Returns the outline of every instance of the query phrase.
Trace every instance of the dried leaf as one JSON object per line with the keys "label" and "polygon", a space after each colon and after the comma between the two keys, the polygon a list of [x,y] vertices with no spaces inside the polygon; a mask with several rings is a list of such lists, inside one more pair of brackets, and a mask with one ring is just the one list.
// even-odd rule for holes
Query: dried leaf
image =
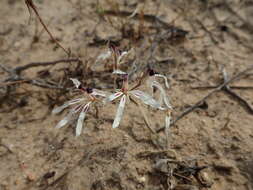
{"label": "dried leaf", "polygon": [[117,112],[113,123],[112,128],[116,128],[118,127],[123,115],[124,109],[126,102],[126,95],[123,95],[120,101],[119,106],[117,110]]}

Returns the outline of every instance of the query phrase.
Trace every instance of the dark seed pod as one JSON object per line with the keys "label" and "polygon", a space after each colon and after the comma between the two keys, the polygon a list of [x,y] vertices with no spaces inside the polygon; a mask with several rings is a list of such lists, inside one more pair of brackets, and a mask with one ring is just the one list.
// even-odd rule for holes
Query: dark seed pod
{"label": "dark seed pod", "polygon": [[149,68],[148,71],[149,76],[151,76],[155,75],[155,71],[154,70]]}
{"label": "dark seed pod", "polygon": [[86,87],[86,91],[89,95],[90,94],[93,92],[93,89],[88,87],[87,89]]}

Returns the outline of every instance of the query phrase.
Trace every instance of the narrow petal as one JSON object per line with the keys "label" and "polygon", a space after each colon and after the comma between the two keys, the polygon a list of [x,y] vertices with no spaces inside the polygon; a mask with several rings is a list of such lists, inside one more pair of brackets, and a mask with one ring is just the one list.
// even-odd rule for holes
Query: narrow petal
{"label": "narrow petal", "polygon": [[167,139],[167,143],[169,139],[169,134],[171,122],[171,116],[166,115],[165,118],[165,134]]}
{"label": "narrow petal", "polygon": [[111,52],[109,49],[108,51],[99,55],[96,60],[96,63],[102,60],[102,61],[110,57],[112,53]]}
{"label": "narrow petal", "polygon": [[98,96],[106,97],[108,93],[107,92],[95,89],[93,89],[93,91],[91,95]]}
{"label": "narrow petal", "polygon": [[142,100],[143,103],[148,105],[152,107],[157,109],[161,109],[161,107],[159,103],[148,94],[145,93],[139,90],[133,90],[131,91],[130,92],[130,93],[141,100]]}
{"label": "narrow petal", "polygon": [[112,128],[117,128],[119,125],[123,115],[124,109],[126,102],[126,95],[123,95],[120,101],[119,106],[117,110],[115,118],[113,123]]}
{"label": "narrow petal", "polygon": [[86,114],[89,108],[90,104],[90,101],[89,103],[85,105],[80,113],[77,123],[76,130],[76,136],[80,136],[81,132],[82,132],[83,124],[85,117]]}
{"label": "narrow petal", "polygon": [[[160,92],[160,99],[163,100],[163,101],[165,105],[168,109],[172,109],[172,107],[169,101],[169,100],[168,96],[167,96],[165,91],[161,85],[157,81],[153,81],[151,85],[153,88],[153,86],[157,88]],[[161,101],[160,103],[162,103]]]}
{"label": "narrow petal", "polygon": [[74,114],[70,113],[59,122],[58,123],[56,126],[57,129],[61,128],[67,124],[71,119],[73,115]]}
{"label": "narrow petal", "polygon": [[129,52],[125,51],[123,52],[122,52],[118,58],[118,64],[120,64],[123,57],[127,55],[128,53]]}
{"label": "narrow petal", "polygon": [[171,117],[166,115],[165,118],[165,130],[168,135],[167,131],[168,132],[170,127],[171,121]]}
{"label": "narrow petal", "polygon": [[61,106],[57,107],[52,110],[52,114],[57,114],[61,112],[63,110],[69,106],[80,102],[84,100],[84,98],[77,98],[79,99],[75,99],[67,102]]}
{"label": "narrow petal", "polygon": [[81,83],[78,79],[72,78],[70,78],[71,82],[72,81],[76,88],[80,88],[78,87],[82,84]]}
{"label": "narrow petal", "polygon": [[114,70],[112,74],[117,74],[122,75],[127,74],[127,73],[118,69],[116,70]]}
{"label": "narrow petal", "polygon": [[163,75],[159,74],[155,74],[154,76],[156,77],[160,77],[164,79],[166,88],[170,89],[169,88],[169,86],[167,77]]}
{"label": "narrow petal", "polygon": [[140,6],[137,6],[133,13],[129,16],[128,17],[129,19],[135,17],[138,12],[139,12],[140,8]]}
{"label": "narrow petal", "polygon": [[105,98],[103,102],[105,103],[110,102],[114,100],[124,94],[122,93],[124,92],[117,92],[115,93],[110,95]]}

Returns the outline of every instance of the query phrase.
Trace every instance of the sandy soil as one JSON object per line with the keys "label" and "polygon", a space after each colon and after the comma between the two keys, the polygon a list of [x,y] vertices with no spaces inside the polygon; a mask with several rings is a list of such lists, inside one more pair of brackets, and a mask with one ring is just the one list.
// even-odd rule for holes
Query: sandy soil
{"label": "sandy soil", "polygon": [[[164,131],[152,136],[135,105],[128,105],[119,128],[113,130],[111,126],[118,102],[99,108],[99,115],[97,119],[94,110],[90,111],[85,122],[85,129],[79,138],[74,136],[74,125],[67,126],[59,130],[54,127],[64,114],[54,115],[50,114],[53,108],[74,97],[75,93],[66,89],[71,88],[70,77],[77,77],[85,85],[107,90],[111,89],[112,79],[101,65],[94,65],[97,56],[106,49],[106,40],[110,39],[118,43],[123,50],[133,48],[134,54],[129,60],[129,64],[135,60],[137,65],[143,68],[149,62],[155,70],[167,76],[171,86],[167,93],[171,99],[174,120],[181,113],[209,93],[213,89],[193,89],[193,87],[208,86],[215,86],[223,82],[222,68],[226,68],[229,78],[252,65],[253,38],[252,34],[253,28],[252,2],[244,0],[212,0],[146,1],[143,11],[146,15],[156,15],[174,28],[189,31],[187,35],[163,26],[146,16],[128,18],[124,12],[133,12],[137,5],[136,1],[100,0],[98,4],[92,0],[63,0],[45,1],[34,1],[41,16],[50,30],[63,46],[71,49],[72,57],[79,57],[82,62],[61,63],[54,65],[29,68],[19,74],[26,78],[42,80],[54,85],[61,86],[65,89],[44,88],[24,82],[13,84],[5,80],[9,74],[0,68],[0,190],[54,189],[71,190],[143,189],[148,190],[180,189],[245,190],[253,189],[253,114],[239,101],[223,91],[219,91],[207,99],[204,104],[181,119],[170,128],[169,149],[164,145]],[[34,62],[45,62],[66,59],[66,54],[52,42],[33,14],[29,23],[29,13],[23,1],[9,0],[0,2],[0,64],[12,68]],[[164,125],[164,116],[163,112],[146,109],[152,121],[153,128],[158,129]],[[250,88],[232,89],[253,107],[253,94]],[[249,73],[231,84],[231,86],[252,86],[253,72]],[[197,168],[207,165],[207,168],[197,172]],[[151,58],[152,46],[155,47]],[[163,166],[158,168],[157,162]],[[160,159],[166,159],[165,163]]]}

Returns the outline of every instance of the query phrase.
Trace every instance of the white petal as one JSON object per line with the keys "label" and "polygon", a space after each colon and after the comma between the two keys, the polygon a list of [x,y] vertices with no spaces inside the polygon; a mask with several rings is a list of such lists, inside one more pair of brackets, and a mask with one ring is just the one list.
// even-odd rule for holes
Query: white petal
{"label": "white petal", "polygon": [[67,103],[65,104],[64,104],[61,106],[57,107],[52,110],[52,114],[57,114],[61,112],[63,110],[69,106]]}
{"label": "white petal", "polygon": [[56,126],[57,129],[61,128],[67,124],[71,119],[73,115],[74,114],[70,113],[59,122],[58,123]]}
{"label": "white petal", "polygon": [[107,92],[95,89],[93,89],[93,92],[91,94],[95,96],[99,96],[106,97],[108,93]]}
{"label": "white petal", "polygon": [[156,77],[160,77],[164,79],[166,88],[170,89],[169,88],[169,86],[167,77],[163,75],[159,74],[155,74],[154,76]]}
{"label": "white petal", "polygon": [[99,60],[104,60],[110,57],[112,53],[109,49],[107,52],[101,54],[97,57],[96,62],[101,61]]}
{"label": "white petal", "polygon": [[172,109],[172,107],[169,101],[168,96],[167,96],[165,91],[161,85],[156,81],[153,81],[151,85],[152,87],[154,86],[159,90],[161,94],[160,93],[160,98],[162,99],[164,103],[167,108]]}
{"label": "white petal", "polygon": [[118,58],[118,63],[119,65],[123,57],[127,55],[129,53],[126,51],[122,52],[121,54]]}
{"label": "white petal", "polygon": [[116,128],[118,127],[123,115],[125,105],[126,101],[126,95],[123,95],[120,101],[119,106],[117,110],[115,118],[113,123],[112,128]]}
{"label": "white petal", "polygon": [[124,92],[117,92],[115,93],[110,95],[106,97],[103,101],[105,103],[110,102],[121,96],[123,93]]}
{"label": "white petal", "polygon": [[165,119],[165,131],[169,132],[168,131],[170,127],[171,119],[171,117],[170,116],[166,116]]}
{"label": "white petal", "polygon": [[61,106],[57,107],[52,110],[52,114],[58,114],[59,113],[63,110],[69,106],[80,102],[84,100],[84,98],[78,98],[80,99],[75,99],[67,102]]}
{"label": "white petal", "polygon": [[127,73],[123,71],[116,69],[118,70],[114,70],[112,74],[117,74],[122,75],[127,74]]}
{"label": "white petal", "polygon": [[86,105],[84,104],[80,104],[78,105],[73,108],[72,108],[70,112],[73,114],[75,114],[79,112],[81,109],[82,111],[82,108]]}
{"label": "white petal", "polygon": [[139,12],[140,6],[137,6],[133,13],[128,17],[129,19],[135,17],[138,12]]}
{"label": "white petal", "polygon": [[142,99],[142,102],[152,107],[157,109],[161,109],[161,107],[159,103],[148,94],[145,93],[139,90],[134,90],[129,92],[135,96],[135,97],[140,99],[141,101]]}
{"label": "white petal", "polygon": [[83,122],[85,118],[85,116],[89,108],[90,103],[89,103],[85,105],[82,110],[80,114],[77,122],[76,131],[76,136],[80,136],[80,135],[82,131],[83,126]]}
{"label": "white petal", "polygon": [[171,117],[166,115],[165,118],[165,134],[167,138],[168,141],[169,136],[169,132],[171,121]]}
{"label": "white petal", "polygon": [[76,88],[80,88],[78,87],[82,84],[81,83],[78,79],[72,78],[70,78],[71,82],[72,81]]}

